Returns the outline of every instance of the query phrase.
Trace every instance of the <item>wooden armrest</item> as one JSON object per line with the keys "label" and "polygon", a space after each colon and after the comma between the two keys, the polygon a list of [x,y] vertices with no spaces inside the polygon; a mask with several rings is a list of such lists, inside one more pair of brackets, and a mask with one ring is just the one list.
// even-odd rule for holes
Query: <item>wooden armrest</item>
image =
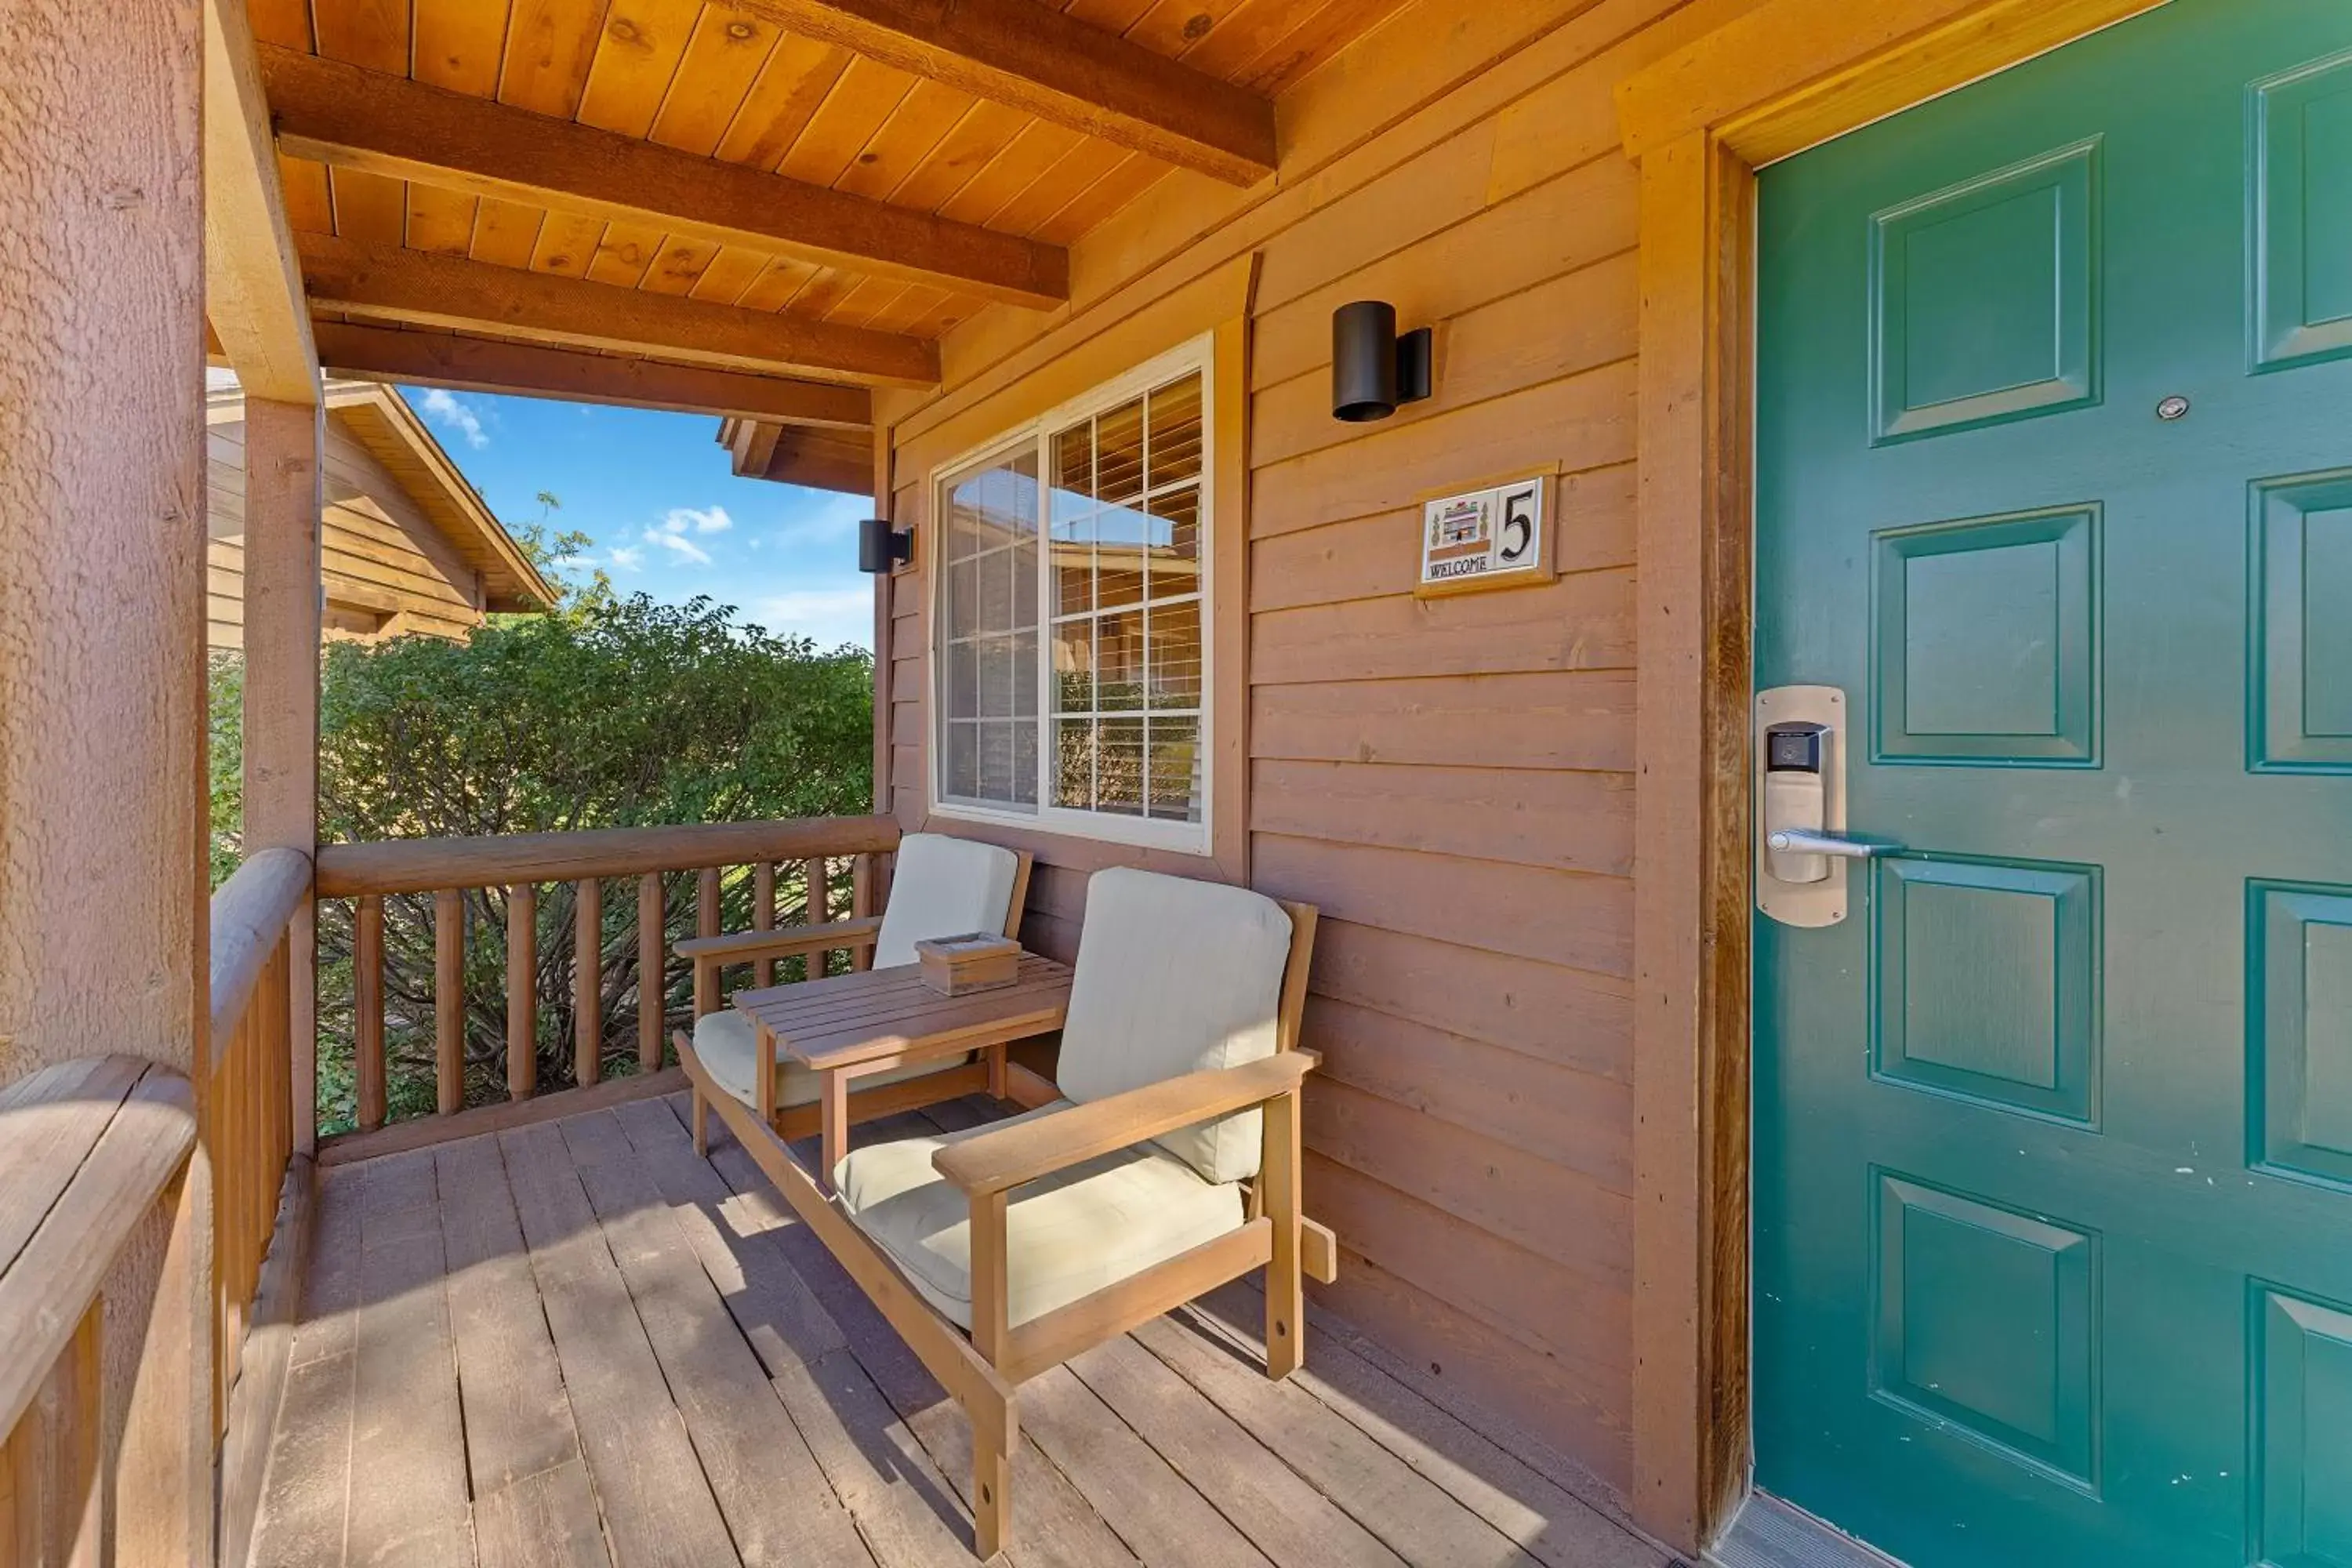
{"label": "wooden armrest", "polygon": [[814,952],[870,945],[877,940],[881,920],[870,917],[820,925],[682,940],[674,945],[676,955],[693,961],[730,963]]}
{"label": "wooden armrest", "polygon": [[1214,1117],[1252,1108],[1295,1090],[1320,1059],[1312,1052],[1292,1050],[1233,1068],[1187,1074],[964,1140],[935,1152],[932,1163],[940,1175],[973,1197],[996,1194],[1096,1157]]}

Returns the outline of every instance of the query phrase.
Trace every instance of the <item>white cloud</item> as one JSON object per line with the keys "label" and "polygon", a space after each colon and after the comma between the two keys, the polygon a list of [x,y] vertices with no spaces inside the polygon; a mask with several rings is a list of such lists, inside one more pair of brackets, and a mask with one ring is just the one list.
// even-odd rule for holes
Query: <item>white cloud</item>
{"label": "white cloud", "polygon": [[707,509],[673,508],[659,521],[644,531],[644,543],[658,546],[682,560],[698,565],[711,565],[713,557],[689,536],[725,532],[733,527],[733,521],[722,507],[714,505]]}
{"label": "white cloud", "polygon": [[610,551],[609,557],[612,565],[617,568],[629,571],[636,571],[642,569],[644,552],[643,546],[616,546]]}
{"label": "white cloud", "polygon": [[713,562],[709,552],[683,535],[664,531],[658,529],[649,529],[643,537],[646,542],[663,547],[687,562],[706,566]]}
{"label": "white cloud", "polygon": [[429,419],[458,433],[469,447],[478,449],[487,447],[491,442],[480,418],[471,406],[445,389],[436,387],[427,390],[421,401],[421,409]]}
{"label": "white cloud", "polygon": [[822,648],[828,649],[846,644],[870,648],[873,640],[874,602],[872,587],[865,586],[791,591],[761,599],[749,607],[746,616],[777,634],[810,637]]}

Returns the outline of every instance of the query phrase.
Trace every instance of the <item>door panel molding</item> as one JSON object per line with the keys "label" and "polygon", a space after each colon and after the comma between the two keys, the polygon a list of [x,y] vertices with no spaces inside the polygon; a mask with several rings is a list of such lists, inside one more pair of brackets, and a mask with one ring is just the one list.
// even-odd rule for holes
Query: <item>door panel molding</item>
{"label": "door panel molding", "polygon": [[1635,1292],[1633,1511],[1645,1529],[1685,1552],[1697,1552],[1732,1521],[1747,1494],[1751,1457],[1748,1322],[1750,730],[1754,197],[1755,169],[2147,12],[2167,0],[1890,0],[1864,8],[1845,0],[1771,0],[1619,84],[1622,145],[1641,167],[1640,463],[1635,935]]}

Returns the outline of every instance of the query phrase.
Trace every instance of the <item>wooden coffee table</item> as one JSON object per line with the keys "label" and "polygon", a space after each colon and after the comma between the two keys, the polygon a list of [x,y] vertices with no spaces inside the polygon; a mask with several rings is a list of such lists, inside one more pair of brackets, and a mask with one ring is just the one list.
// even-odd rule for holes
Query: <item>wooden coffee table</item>
{"label": "wooden coffee table", "polygon": [[849,1094],[856,1079],[924,1061],[946,1062],[976,1049],[986,1053],[989,1092],[1007,1099],[1013,1077],[1034,1078],[1006,1062],[1006,1044],[1063,1026],[1073,973],[1066,965],[1024,952],[1013,984],[955,997],[942,995],[922,984],[918,965],[899,965],[737,994],[731,1005],[748,1016],[777,1060],[789,1055],[820,1076],[821,1183],[829,1192],[834,1170],[847,1149]]}

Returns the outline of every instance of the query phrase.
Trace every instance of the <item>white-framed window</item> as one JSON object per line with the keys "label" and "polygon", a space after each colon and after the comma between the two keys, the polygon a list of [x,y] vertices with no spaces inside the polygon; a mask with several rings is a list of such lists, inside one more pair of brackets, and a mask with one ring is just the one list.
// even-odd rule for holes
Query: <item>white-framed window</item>
{"label": "white-framed window", "polygon": [[1055,831],[1201,853],[1209,852],[1209,594],[1212,342],[1206,336],[953,462],[934,473],[932,805],[944,815],[1021,822]]}

